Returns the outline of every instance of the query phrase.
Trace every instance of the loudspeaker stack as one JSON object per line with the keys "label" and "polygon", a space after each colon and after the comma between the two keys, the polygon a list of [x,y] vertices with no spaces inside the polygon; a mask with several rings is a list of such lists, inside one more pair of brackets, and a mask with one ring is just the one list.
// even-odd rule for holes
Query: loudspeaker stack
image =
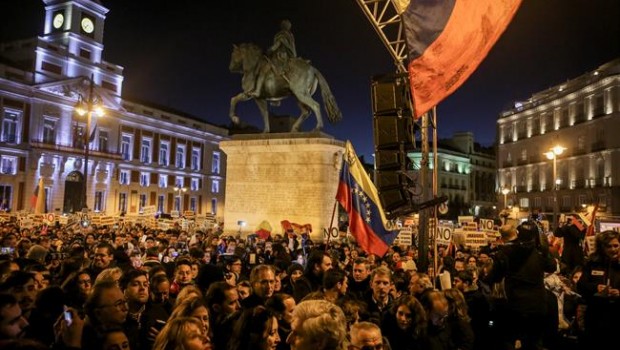
{"label": "loudspeaker stack", "polygon": [[380,199],[388,218],[394,218],[389,214],[398,212],[399,208],[412,205],[411,193],[408,191],[409,183],[406,173],[413,170],[412,162],[407,156],[407,152],[415,148],[415,131],[416,127],[413,121],[410,99],[410,92],[407,73],[373,77],[371,86],[372,96],[375,161],[376,170],[375,175],[375,184],[378,190]]}

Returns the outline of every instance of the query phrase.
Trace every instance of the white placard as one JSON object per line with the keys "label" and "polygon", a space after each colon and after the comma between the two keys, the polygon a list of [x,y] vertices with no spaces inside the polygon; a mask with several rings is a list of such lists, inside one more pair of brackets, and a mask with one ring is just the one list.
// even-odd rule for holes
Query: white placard
{"label": "white placard", "polygon": [[439,244],[448,245],[452,241],[453,233],[453,228],[448,226],[444,226],[440,225],[438,228],[436,238],[436,243]]}
{"label": "white placard", "polygon": [[476,232],[468,231],[464,234],[466,234],[465,239],[465,243],[467,246],[474,247],[479,247],[487,245],[488,241],[487,238],[487,234],[484,232]]}
{"label": "white placard", "polygon": [[399,232],[398,237],[397,235],[398,244],[411,246],[413,242],[412,239],[412,231],[410,227],[407,226],[402,228]]}

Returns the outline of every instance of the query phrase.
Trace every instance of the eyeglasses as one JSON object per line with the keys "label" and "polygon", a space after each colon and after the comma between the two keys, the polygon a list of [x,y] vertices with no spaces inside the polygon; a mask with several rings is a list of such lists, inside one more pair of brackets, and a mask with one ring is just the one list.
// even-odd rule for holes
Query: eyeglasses
{"label": "eyeglasses", "polygon": [[122,306],[126,307],[128,306],[128,302],[127,299],[121,299],[112,304],[106,304],[99,306],[99,308],[103,308],[113,306],[117,308],[118,309],[122,307]]}

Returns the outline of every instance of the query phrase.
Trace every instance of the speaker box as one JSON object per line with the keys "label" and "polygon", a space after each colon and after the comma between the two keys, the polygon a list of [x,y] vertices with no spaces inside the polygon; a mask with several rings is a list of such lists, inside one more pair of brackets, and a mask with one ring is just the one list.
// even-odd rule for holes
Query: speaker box
{"label": "speaker box", "polygon": [[385,190],[380,192],[379,195],[380,200],[385,212],[391,212],[397,209],[409,204],[407,191],[401,188],[394,188],[396,189]]}
{"label": "speaker box", "polygon": [[399,110],[408,109],[408,96],[409,92],[408,83],[408,73],[402,73],[400,74],[393,74],[377,76],[373,77],[371,85],[372,99],[373,114],[377,115],[394,113]]}
{"label": "speaker box", "polygon": [[401,143],[404,143],[409,148],[413,147],[414,135],[414,124],[410,115],[400,117],[396,115],[387,115],[383,116],[375,116],[374,119],[374,128],[373,126],[374,136],[375,150],[391,149],[398,148]]}

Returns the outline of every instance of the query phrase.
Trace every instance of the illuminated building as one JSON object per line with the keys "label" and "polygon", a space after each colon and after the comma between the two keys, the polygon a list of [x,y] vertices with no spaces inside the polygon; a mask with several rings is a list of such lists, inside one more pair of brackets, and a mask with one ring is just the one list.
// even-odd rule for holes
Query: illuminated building
{"label": "illuminated building", "polygon": [[[211,213],[223,215],[226,161],[224,153],[219,150],[219,142],[228,138],[227,130],[170,108],[133,102],[122,97],[123,67],[102,60],[105,17],[108,11],[99,1],[83,0],[43,0],[45,7],[45,22],[43,35],[32,39],[0,44],[0,107],[1,117],[0,144],[0,202],[4,209],[15,211],[30,209],[30,201],[39,178],[44,178],[47,212],[64,213],[82,211],[83,181],[87,184],[87,207],[94,212],[138,214],[143,206],[156,206],[158,213],[192,210],[199,214]],[[83,100],[93,96],[104,104],[105,116],[92,118],[92,130],[86,130],[87,118],[76,113],[75,107],[80,95]],[[84,164],[86,133],[90,136],[88,164]],[[89,90],[91,78],[94,83],[92,94]],[[84,180],[85,166],[89,168]]]}
{"label": "illuminated building", "polygon": [[[470,132],[455,133],[451,139],[439,140],[438,145],[438,195],[446,195],[448,199],[448,206],[452,211],[447,215],[480,215],[486,217],[493,217],[492,209],[495,204],[495,171],[496,167],[493,147],[483,147],[479,144],[474,142],[474,135]],[[408,155],[418,167],[421,159],[421,152],[410,152]],[[430,164],[430,169],[434,168],[432,151],[429,156]]]}
{"label": "illuminated building", "polygon": [[[616,135],[620,129],[620,58],[603,65],[597,69],[571,80],[535,94],[527,101],[515,103],[515,108],[503,112],[497,122],[498,166],[498,202],[502,200],[501,189],[508,188],[508,204],[519,208],[523,212],[537,211],[549,214],[553,212],[555,194],[560,213],[580,211],[585,206],[599,203],[599,215],[607,216],[620,214],[620,138]],[[554,158],[544,155],[556,145],[565,149]],[[552,179],[554,162],[557,167],[556,180]]]}

